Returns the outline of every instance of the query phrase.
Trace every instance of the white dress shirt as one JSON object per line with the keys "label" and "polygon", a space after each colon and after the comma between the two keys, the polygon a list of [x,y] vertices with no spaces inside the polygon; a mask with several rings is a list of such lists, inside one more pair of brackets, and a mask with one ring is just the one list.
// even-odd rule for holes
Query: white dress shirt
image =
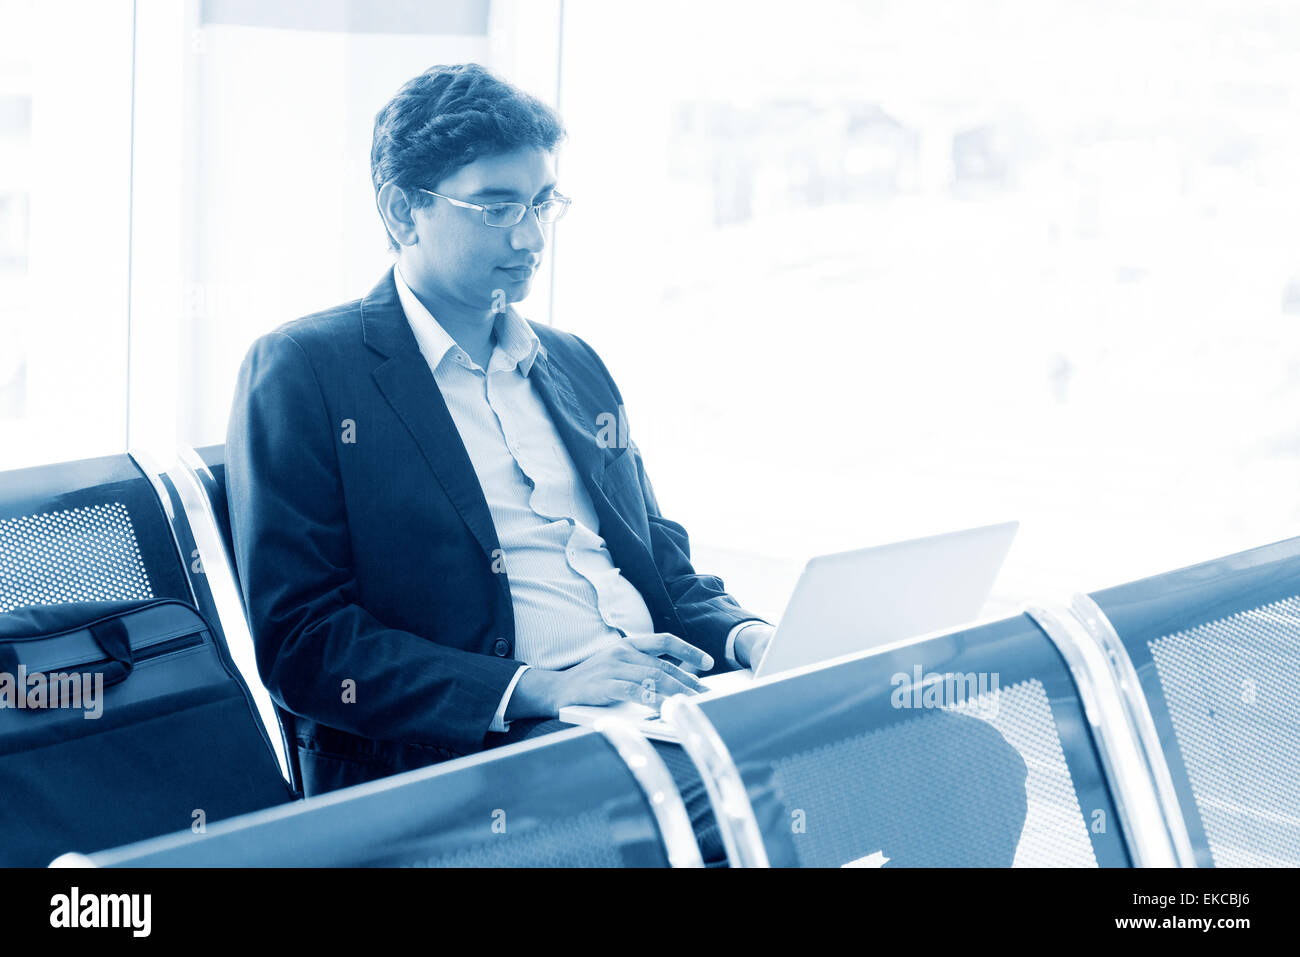
{"label": "white dress shirt", "polygon": [[[404,313],[462,439],[484,494],[502,552],[492,556],[495,568],[507,572],[515,621],[515,657],[522,662],[502,698],[489,730],[506,731],[505,710],[520,676],[530,666],[551,670],[564,670],[629,635],[653,633],[652,617],[639,591],[619,572],[599,532],[599,520],[588,492],[528,375],[536,357],[546,353],[535,333],[513,308],[499,314],[495,320],[493,349],[486,371],[472,360],[420,302],[395,266],[394,279]],[[744,627],[758,622],[745,621],[731,629],[725,654],[734,667],[734,639]]]}

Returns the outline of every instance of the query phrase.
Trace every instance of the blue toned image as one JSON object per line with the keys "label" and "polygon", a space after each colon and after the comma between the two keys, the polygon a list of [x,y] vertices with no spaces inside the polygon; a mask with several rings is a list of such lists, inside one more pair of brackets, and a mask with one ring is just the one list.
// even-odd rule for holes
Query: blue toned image
{"label": "blue toned image", "polygon": [[[1250,929],[1249,879],[1300,865],[1300,131],[1300,7],[1271,0],[740,3],[736,0],[0,0],[0,873],[62,880],[14,922],[167,938],[178,916],[166,894],[239,895],[250,924],[261,908],[317,915],[335,886],[349,900],[319,930],[374,912],[378,931],[412,917],[473,919],[422,870],[510,871],[481,893],[464,872],[452,889],[510,914],[522,893],[557,894],[547,914],[678,912],[687,885],[648,892],[589,872],[708,868],[738,903],[706,898],[729,922],[811,908],[916,932],[1048,926],[1059,932]],[[809,885],[746,887],[740,868],[816,872],[865,903],[833,906]],[[523,883],[531,867],[583,872]]]}

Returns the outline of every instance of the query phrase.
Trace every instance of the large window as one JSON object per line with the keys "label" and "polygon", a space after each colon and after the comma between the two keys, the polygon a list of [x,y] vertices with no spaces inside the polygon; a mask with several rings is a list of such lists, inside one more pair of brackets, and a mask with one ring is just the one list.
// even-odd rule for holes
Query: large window
{"label": "large window", "polygon": [[750,605],[775,616],[808,555],[1014,517],[1024,525],[998,594],[1004,606],[1043,589],[1096,587],[1300,533],[1300,450],[1293,411],[1300,403],[1300,125],[1300,6],[1261,0],[1198,3],[1073,0],[809,2],[775,7],[734,2],[603,3],[596,0],[346,0],[317,4],[205,0],[0,0],[0,469],[143,447],[160,452],[223,440],[237,364],[255,336],[301,314],[365,294],[389,262],[367,175],[372,116],[402,82],[433,63],[478,60],[560,107],[571,135],[560,157],[561,186],[576,202],[556,233],[554,283],[540,282],[521,311],[587,337],[617,376],[664,511],[690,529],[701,560]]}
{"label": "large window", "polygon": [[998,592],[1004,606],[1052,588],[1094,588],[1300,533],[1300,351],[1300,125],[1300,6],[1255,0],[1212,3],[1009,0],[1000,3],[813,1],[773,8],[734,3],[615,4],[566,2],[561,106],[573,134],[561,175],[576,201],[562,233],[553,322],[593,342],[624,387],[632,436],[643,450],[665,512],[690,528],[703,557],[746,600],[776,615],[802,560],[815,553],[1017,517],[1023,526]]}
{"label": "large window", "polygon": [[[133,442],[147,446],[200,445],[223,442],[238,365],[255,337],[291,319],[366,295],[392,262],[375,205],[368,164],[374,115],[403,83],[436,63],[478,61],[553,102],[557,84],[558,2],[355,0],[316,4],[265,3],[252,0],[137,0],[137,67],[135,261],[147,263],[133,286]],[[543,285],[532,300],[544,306],[550,299]]]}
{"label": "large window", "polygon": [[126,443],[128,325],[132,14],[130,0],[78,3],[65,0],[0,0],[0,469],[115,452]]}
{"label": "large window", "polygon": [[[557,87],[559,0],[344,0],[312,4],[226,0],[0,0],[0,470],[140,448],[165,459],[179,446],[223,442],[238,364],[255,337],[290,319],[365,295],[391,263],[368,175],[373,116],[402,83],[436,63],[478,61],[553,103]],[[529,315],[545,321],[550,300],[547,274],[531,296]]]}

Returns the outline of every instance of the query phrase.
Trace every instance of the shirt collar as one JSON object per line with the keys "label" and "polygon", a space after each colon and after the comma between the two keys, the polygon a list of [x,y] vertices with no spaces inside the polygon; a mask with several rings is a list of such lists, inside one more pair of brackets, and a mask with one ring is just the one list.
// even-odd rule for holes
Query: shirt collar
{"label": "shirt collar", "polygon": [[[395,264],[392,270],[400,303],[421,351],[432,368],[436,368],[450,352],[461,351],[454,339],[437,321],[409,287],[401,273],[399,266]],[[527,377],[537,356],[546,357],[546,351],[536,334],[511,305],[505,311],[498,313],[494,321],[496,340],[494,350],[499,349],[515,363],[523,376]]]}

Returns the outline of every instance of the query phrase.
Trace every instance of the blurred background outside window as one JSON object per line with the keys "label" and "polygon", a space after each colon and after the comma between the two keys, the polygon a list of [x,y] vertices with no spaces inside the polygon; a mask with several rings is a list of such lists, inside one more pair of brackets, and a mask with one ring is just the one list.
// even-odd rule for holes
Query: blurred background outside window
{"label": "blurred background outside window", "polygon": [[1300,125],[1300,6],[1275,1],[1073,0],[810,2],[773,6],[728,2],[322,0],[312,4],[219,0],[0,1],[0,469],[119,451],[222,442],[238,363],[253,339],[286,320],[366,294],[390,262],[368,177],[373,115],[403,82],[433,64],[477,60],[560,109],[571,135],[559,156],[560,188],[576,200],[548,252],[552,266],[520,311],[588,339],[615,375],[664,512],[690,530],[699,568],[719,574],[746,605],[776,618],[807,556],[1016,517],[1023,525],[990,612],[1057,588],[1087,590],[1300,534]]}

